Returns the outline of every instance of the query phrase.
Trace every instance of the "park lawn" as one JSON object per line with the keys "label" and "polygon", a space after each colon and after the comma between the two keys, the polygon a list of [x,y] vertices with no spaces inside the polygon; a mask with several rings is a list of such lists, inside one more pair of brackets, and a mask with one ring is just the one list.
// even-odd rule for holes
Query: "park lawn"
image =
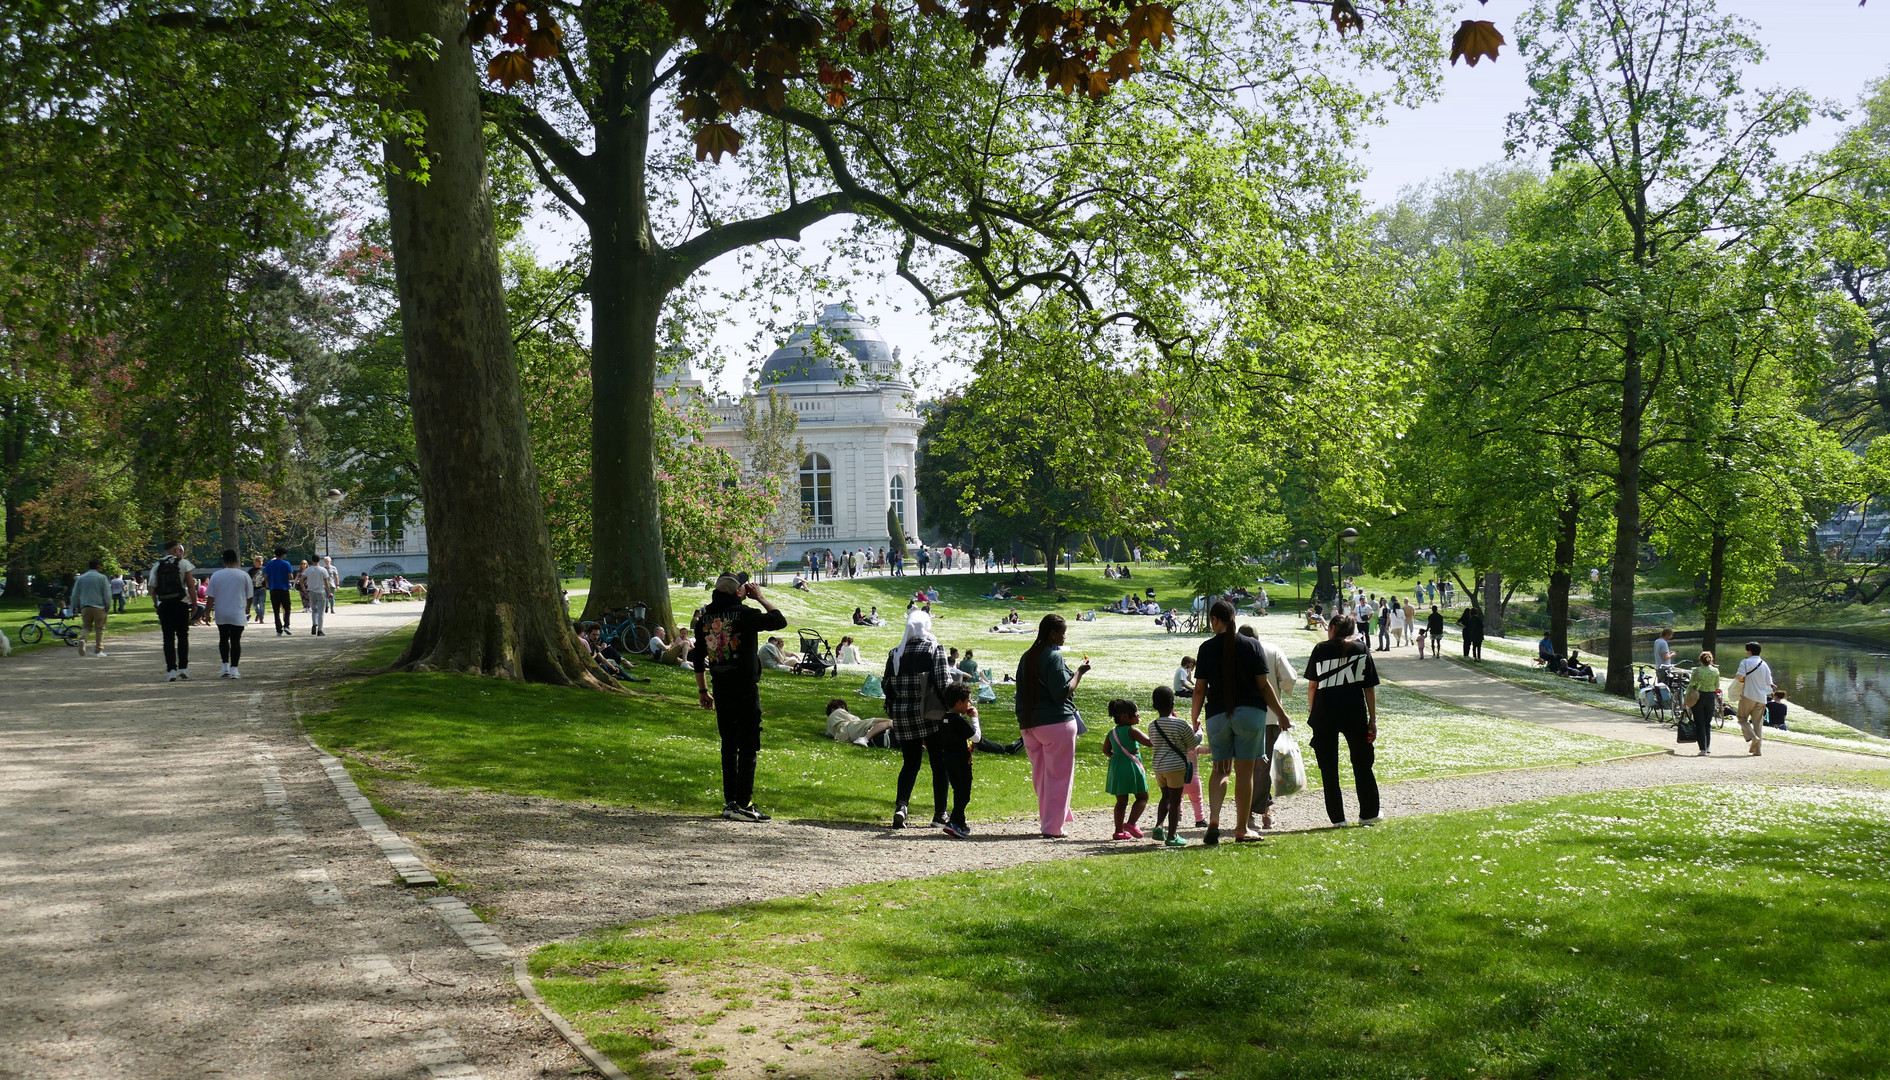
{"label": "park lawn", "polygon": [[1568,1077],[1782,1080],[1889,1075],[1890,891],[1883,824],[1890,792],[1695,786],[1548,800],[1495,810],[1396,821],[1376,829],[1288,834],[1256,846],[1160,850],[863,886],[620,927],[540,949],[528,961],[541,992],[599,1047],[637,1076],[668,1058],[700,1063],[698,1073],[738,1054],[790,1073],[802,1054],[864,1043],[919,1077],[1463,1078],[1505,1080]]}
{"label": "park lawn", "polygon": [[[698,707],[692,672],[645,662],[634,671],[653,680],[616,695],[447,674],[384,673],[339,685],[331,710],[305,718],[310,733],[324,748],[367,764],[362,778],[371,782],[376,771],[445,788],[459,787],[688,813],[720,811],[719,754],[713,715]],[[859,695],[864,669],[849,669],[836,679],[764,673],[764,750],[757,769],[758,802],[772,813],[796,819],[878,821],[889,816],[899,754],[833,743],[824,733],[825,704],[838,696],[858,715],[880,715],[882,702]],[[1377,773],[1382,781],[1592,761],[1637,752],[1634,745],[1461,710],[1395,686],[1382,687]],[[971,812],[978,819],[1025,816],[1035,811],[1025,755],[980,756]],[[1094,726],[1079,744],[1075,805],[1086,809],[1107,807],[1101,726]],[[1087,718],[1104,718],[1109,697],[1131,696],[1146,708],[1149,688],[1093,678],[1080,688],[1078,703]],[[999,701],[981,709],[988,736],[1004,743],[1017,737],[1012,687],[999,684]],[[365,656],[363,667],[385,666],[396,657],[408,631],[390,636]],[[1311,780],[1319,783],[1308,746],[1303,748]],[[1349,783],[1349,763],[1342,763],[1342,782]]]}
{"label": "park lawn", "polygon": [[[15,653],[48,647],[70,648],[48,632],[38,644],[27,645],[20,640],[20,630],[37,612],[40,601],[36,599],[30,601],[0,600],[0,632],[7,636]],[[110,653],[112,639],[122,634],[147,631],[157,628],[156,612],[149,598],[127,600],[127,612],[109,615],[106,631],[106,653]],[[76,616],[67,622],[75,630],[80,628],[80,620]]]}

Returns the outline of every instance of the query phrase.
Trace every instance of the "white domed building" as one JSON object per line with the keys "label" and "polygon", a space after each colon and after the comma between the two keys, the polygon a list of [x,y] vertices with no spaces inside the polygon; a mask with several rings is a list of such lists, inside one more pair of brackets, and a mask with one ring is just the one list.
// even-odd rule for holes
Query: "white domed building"
{"label": "white domed building", "polygon": [[[806,452],[791,483],[797,482],[806,522],[792,535],[779,538],[778,557],[798,559],[805,550],[878,550],[888,545],[887,509],[894,506],[908,537],[917,537],[917,495],[913,484],[922,420],[915,408],[914,389],[901,369],[899,351],[849,303],[828,304],[816,322],[802,327],[766,359],[757,378],[745,386],[747,396],[764,397],[774,387],[798,416],[797,435]],[[704,439],[747,461],[738,401],[723,396],[713,403],[714,422]],[[669,383],[679,390],[702,388],[687,366]]]}

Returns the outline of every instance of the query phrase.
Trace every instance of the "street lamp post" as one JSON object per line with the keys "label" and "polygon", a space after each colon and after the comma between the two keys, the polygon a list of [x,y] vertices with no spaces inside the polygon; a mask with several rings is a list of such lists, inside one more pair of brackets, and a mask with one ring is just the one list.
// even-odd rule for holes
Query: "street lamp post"
{"label": "street lamp post", "polygon": [[1345,554],[1345,545],[1349,542],[1355,542],[1359,535],[1358,529],[1351,527],[1347,527],[1338,534],[1337,541],[1335,548],[1337,563],[1334,576],[1335,587],[1342,593],[1342,584],[1346,559]]}
{"label": "street lamp post", "polygon": [[1305,553],[1309,545],[1308,541],[1302,539],[1296,542],[1296,577],[1295,581],[1296,591],[1296,606],[1302,599],[1303,574]]}
{"label": "street lamp post", "polygon": [[341,490],[332,488],[327,490],[323,501],[324,513],[324,557],[332,557],[330,530],[330,521],[333,504],[332,500],[337,500],[344,494]]}

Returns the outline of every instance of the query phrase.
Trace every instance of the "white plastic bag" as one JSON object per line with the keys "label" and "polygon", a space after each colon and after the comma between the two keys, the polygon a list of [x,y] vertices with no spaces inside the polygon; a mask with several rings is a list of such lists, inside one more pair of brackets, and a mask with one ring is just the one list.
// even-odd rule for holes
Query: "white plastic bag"
{"label": "white plastic bag", "polygon": [[1274,798],[1293,794],[1303,789],[1307,783],[1307,774],[1302,754],[1296,740],[1287,732],[1282,732],[1276,740],[1271,763],[1271,770]]}

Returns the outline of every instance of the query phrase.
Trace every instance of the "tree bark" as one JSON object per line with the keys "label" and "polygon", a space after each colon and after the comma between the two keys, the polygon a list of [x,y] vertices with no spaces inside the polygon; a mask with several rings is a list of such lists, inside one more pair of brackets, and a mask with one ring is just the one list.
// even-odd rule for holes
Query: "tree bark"
{"label": "tree bark", "polygon": [[1608,639],[1606,691],[1626,698],[1634,696],[1633,647],[1636,571],[1639,557],[1641,444],[1642,428],[1642,376],[1637,337],[1639,327],[1629,326],[1623,361],[1621,426],[1616,447],[1616,469],[1615,532],[1610,584],[1610,618]]}
{"label": "tree bark", "polygon": [[1729,537],[1723,529],[1715,527],[1710,550],[1707,586],[1703,607],[1703,628],[1702,649],[1717,652],[1717,636],[1724,593],[1725,556],[1729,543]]}
{"label": "tree bark", "polygon": [[460,671],[557,684],[606,686],[577,648],[565,617],[530,447],[507,318],[487,176],[478,87],[469,45],[463,36],[464,6],[456,0],[369,0],[371,27],[381,42],[404,46],[430,39],[435,58],[418,48],[391,64],[398,90],[392,108],[424,118],[425,184],[411,178],[420,161],[413,147],[397,139],[386,143],[388,205],[413,419],[429,540],[430,588],[416,636],[396,666],[411,670]]}
{"label": "tree bark", "polygon": [[1485,574],[1481,582],[1483,593],[1484,624],[1486,636],[1505,637],[1504,631],[1504,616],[1505,598],[1502,588],[1502,574],[1493,570]]}
{"label": "tree bark", "polygon": [[233,470],[225,469],[219,475],[219,534],[223,548],[236,551],[240,562],[243,552],[240,533],[240,515],[238,481]]}
{"label": "tree bark", "polygon": [[1580,503],[1574,493],[1566,495],[1558,512],[1558,528],[1548,591],[1549,634],[1559,653],[1565,653],[1569,647],[1568,636],[1570,606],[1576,545],[1580,519]]}
{"label": "tree bark", "polygon": [[26,556],[20,541],[25,529],[18,496],[19,475],[24,458],[24,430],[22,415],[25,411],[17,395],[0,402],[0,481],[4,482],[4,532],[7,554],[4,599],[26,599],[30,596],[27,584],[28,568]]}

